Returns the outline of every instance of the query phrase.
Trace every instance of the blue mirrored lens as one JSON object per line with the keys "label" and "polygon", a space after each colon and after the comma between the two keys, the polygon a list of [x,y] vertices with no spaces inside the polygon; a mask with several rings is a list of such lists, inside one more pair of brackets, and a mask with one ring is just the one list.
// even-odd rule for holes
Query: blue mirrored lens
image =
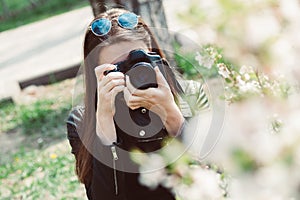
{"label": "blue mirrored lens", "polygon": [[118,18],[118,22],[120,26],[127,29],[131,29],[135,28],[138,23],[138,16],[136,14],[132,13],[123,13],[125,14],[121,14]]}
{"label": "blue mirrored lens", "polygon": [[111,27],[111,23],[108,19],[102,18],[97,20],[96,20],[92,23],[91,28],[92,32],[96,35],[101,36],[105,35],[110,31]]}

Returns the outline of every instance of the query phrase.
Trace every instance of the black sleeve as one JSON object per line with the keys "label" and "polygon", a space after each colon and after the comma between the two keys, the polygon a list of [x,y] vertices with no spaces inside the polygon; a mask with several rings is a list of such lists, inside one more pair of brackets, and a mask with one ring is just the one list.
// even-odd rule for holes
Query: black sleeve
{"label": "black sleeve", "polygon": [[83,117],[83,113],[84,111],[82,107],[77,107],[71,111],[66,122],[67,130],[67,137],[71,146],[71,153],[73,153],[76,158],[82,143],[78,133],[78,128],[80,123],[82,123]]}

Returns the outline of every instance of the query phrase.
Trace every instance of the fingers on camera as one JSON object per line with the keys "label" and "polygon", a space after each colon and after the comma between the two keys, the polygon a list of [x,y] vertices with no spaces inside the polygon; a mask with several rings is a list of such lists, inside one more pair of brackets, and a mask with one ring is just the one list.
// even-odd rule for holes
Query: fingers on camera
{"label": "fingers on camera", "polygon": [[98,66],[94,69],[95,73],[95,74],[98,80],[101,80],[103,78],[104,74],[104,72],[108,70],[112,70],[116,68],[116,66],[111,64],[103,64]]}

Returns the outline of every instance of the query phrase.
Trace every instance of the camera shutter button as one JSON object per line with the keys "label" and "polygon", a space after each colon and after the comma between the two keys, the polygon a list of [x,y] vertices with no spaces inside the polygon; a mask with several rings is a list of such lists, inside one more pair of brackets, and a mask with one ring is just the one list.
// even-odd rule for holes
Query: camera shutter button
{"label": "camera shutter button", "polygon": [[142,114],[144,114],[148,111],[144,108],[142,108],[141,111]]}

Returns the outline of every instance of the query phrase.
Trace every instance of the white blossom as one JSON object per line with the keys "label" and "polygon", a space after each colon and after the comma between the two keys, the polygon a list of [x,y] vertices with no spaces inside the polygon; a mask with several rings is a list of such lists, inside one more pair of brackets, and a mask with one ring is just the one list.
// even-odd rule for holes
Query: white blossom
{"label": "white blossom", "polygon": [[223,78],[229,78],[230,76],[230,72],[227,67],[224,63],[219,63],[217,64],[218,72]]}
{"label": "white blossom", "polygon": [[140,173],[139,180],[142,184],[147,186],[150,188],[155,189],[164,179],[166,175],[166,172],[164,168],[166,165],[164,160],[161,155],[155,154],[151,154],[147,157],[149,158],[145,160],[144,161],[140,167]]}
{"label": "white blossom", "polygon": [[195,60],[198,61],[199,65],[204,67],[208,69],[211,69],[213,64],[214,64],[214,62],[213,58],[209,57],[211,56],[205,55],[205,56],[200,54],[199,52],[196,52]]}
{"label": "white blossom", "polygon": [[179,176],[173,175],[168,174],[168,176],[167,174],[162,182],[162,184],[164,187],[173,189],[177,187],[180,183],[181,182],[181,178]]}
{"label": "white blossom", "polygon": [[291,21],[295,21],[299,20],[300,16],[300,5],[299,1],[295,0],[288,0],[290,1],[283,0],[279,0],[279,8],[283,16],[287,19]]}
{"label": "white blossom", "polygon": [[152,172],[145,172],[140,174],[139,179],[140,183],[144,185],[149,187],[149,188],[153,189],[157,188],[158,185],[162,183],[166,175],[164,169],[157,169],[156,171]]}
{"label": "white blossom", "polygon": [[190,175],[193,181],[191,185],[181,185],[177,188],[175,190],[179,196],[183,199],[188,200],[211,199],[222,199],[223,195],[223,193],[219,186],[220,182],[219,177],[217,173],[211,170],[203,169],[199,167],[197,168],[192,168],[190,171]]}
{"label": "white blossom", "polygon": [[239,71],[241,75],[250,74],[255,73],[253,68],[249,66],[243,65],[240,69]]}

